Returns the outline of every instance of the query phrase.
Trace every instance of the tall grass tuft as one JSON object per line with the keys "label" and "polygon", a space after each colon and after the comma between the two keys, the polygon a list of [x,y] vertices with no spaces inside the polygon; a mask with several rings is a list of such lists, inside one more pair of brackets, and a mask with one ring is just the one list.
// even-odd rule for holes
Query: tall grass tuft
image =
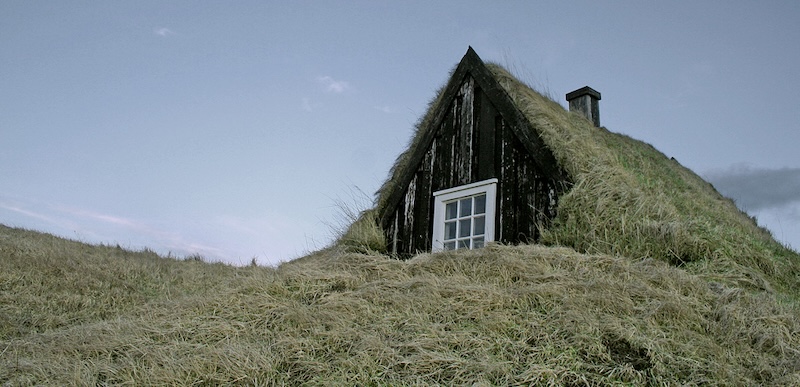
{"label": "tall grass tuft", "polygon": [[349,252],[366,253],[383,253],[387,251],[386,239],[378,224],[377,213],[374,209],[369,208],[371,201],[366,193],[358,188],[351,188],[348,199],[336,198],[335,203],[337,211],[335,220],[327,225],[332,231],[335,240],[333,245],[344,249]]}
{"label": "tall grass tuft", "polygon": [[387,250],[386,238],[378,223],[376,211],[372,210],[367,210],[360,213],[355,219],[350,227],[341,236],[337,242],[338,245],[345,248],[347,252],[364,253],[385,253]]}

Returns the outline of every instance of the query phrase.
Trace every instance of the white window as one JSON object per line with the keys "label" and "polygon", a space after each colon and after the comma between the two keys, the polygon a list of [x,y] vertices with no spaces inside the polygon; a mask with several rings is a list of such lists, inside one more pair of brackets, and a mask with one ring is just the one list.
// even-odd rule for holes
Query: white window
{"label": "white window", "polygon": [[497,178],[434,192],[434,217],[432,251],[464,249],[473,249],[482,247],[487,243],[494,240],[495,212]]}

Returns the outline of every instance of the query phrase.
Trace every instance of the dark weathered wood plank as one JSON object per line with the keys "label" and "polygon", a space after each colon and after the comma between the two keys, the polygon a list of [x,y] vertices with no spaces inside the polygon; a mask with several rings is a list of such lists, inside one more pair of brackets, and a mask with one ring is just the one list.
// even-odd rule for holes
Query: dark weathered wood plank
{"label": "dark weathered wood plank", "polygon": [[515,209],[515,199],[517,194],[516,153],[513,145],[514,136],[511,130],[506,126],[504,120],[502,130],[502,140],[501,153],[502,157],[501,168],[501,196],[500,200],[502,217],[500,228],[501,242],[508,243],[513,242],[516,231],[516,227],[517,215]]}
{"label": "dark weathered wood plank", "polygon": [[416,175],[409,184],[404,200],[403,225],[403,234],[405,235],[406,247],[407,251],[413,251],[414,248],[413,243],[413,230],[415,219],[414,215],[415,211],[414,210],[416,203],[417,177]]}
{"label": "dark weathered wood plank", "polygon": [[414,212],[414,223],[412,229],[412,245],[409,247],[415,251],[411,252],[426,251],[431,248],[431,237],[432,227],[430,227],[432,218],[431,203],[432,205],[432,170],[431,166],[436,142],[435,139],[431,147],[424,158],[418,171],[416,179],[417,183]]}
{"label": "dark weathered wood plank", "polygon": [[456,112],[458,103],[456,98],[448,109],[449,111],[441,125],[442,140],[441,145],[438,149],[438,156],[441,160],[441,165],[440,169],[436,171],[436,178],[439,182],[440,189],[449,188],[454,184],[455,180],[453,171],[456,160],[456,155],[457,149],[455,139],[457,135],[456,130],[457,126],[455,121],[457,116]]}
{"label": "dark weathered wood plank", "polygon": [[475,96],[475,108],[478,113],[476,115],[476,138],[473,145],[476,150],[473,161],[477,167],[475,179],[478,181],[489,179],[497,176],[495,168],[495,153],[496,143],[495,139],[496,111],[480,89],[476,87]]}
{"label": "dark weathered wood plank", "polygon": [[503,171],[504,153],[504,132],[505,123],[501,115],[495,112],[494,117],[494,126],[492,130],[494,134],[494,174],[490,177],[497,177],[499,181],[498,186],[498,193],[496,201],[496,205],[497,211],[495,227],[496,233],[495,239],[501,242],[503,233],[502,226],[504,217],[502,208],[503,192],[505,184]]}
{"label": "dark weathered wood plank", "polygon": [[395,210],[391,218],[391,222],[392,221],[387,233],[389,237],[391,245],[391,253],[398,254],[402,248],[401,243],[399,232],[399,210]]}
{"label": "dark weathered wood plank", "polygon": [[467,184],[471,182],[473,153],[472,145],[473,133],[473,102],[474,98],[473,81],[471,77],[467,76],[462,84],[459,93],[459,108],[457,114],[457,152],[455,176],[455,186]]}

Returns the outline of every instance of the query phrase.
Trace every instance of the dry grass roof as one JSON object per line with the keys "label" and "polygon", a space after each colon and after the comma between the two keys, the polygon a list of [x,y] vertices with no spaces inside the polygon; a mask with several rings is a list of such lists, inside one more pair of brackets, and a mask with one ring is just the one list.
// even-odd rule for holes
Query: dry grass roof
{"label": "dry grass roof", "polygon": [[[800,290],[797,275],[800,263],[797,255],[774,240],[768,231],[758,226],[753,218],[739,210],[731,200],[723,197],[708,183],[691,171],[644,142],[594,126],[582,116],[565,110],[561,105],[542,95],[520,81],[499,65],[487,64],[489,70],[551,151],[574,184],[568,193],[560,199],[557,217],[552,227],[543,234],[542,244],[572,247],[580,252],[608,254],[636,259],[655,258],[676,265],[713,280],[761,289],[782,286]],[[432,101],[427,112],[420,120],[408,150],[400,156],[378,194],[376,209],[384,206],[395,181],[408,167],[409,155],[421,138],[421,128],[427,128],[442,102],[443,88]]]}

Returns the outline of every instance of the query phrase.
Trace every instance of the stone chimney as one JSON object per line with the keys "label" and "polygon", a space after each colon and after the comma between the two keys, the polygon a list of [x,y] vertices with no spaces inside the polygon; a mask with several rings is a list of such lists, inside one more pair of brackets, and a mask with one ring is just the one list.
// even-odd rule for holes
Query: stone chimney
{"label": "stone chimney", "polygon": [[601,94],[597,91],[587,86],[581,88],[565,95],[569,105],[569,110],[572,112],[576,112],[584,116],[591,121],[596,127],[600,127],[599,106],[598,102],[601,98]]}

